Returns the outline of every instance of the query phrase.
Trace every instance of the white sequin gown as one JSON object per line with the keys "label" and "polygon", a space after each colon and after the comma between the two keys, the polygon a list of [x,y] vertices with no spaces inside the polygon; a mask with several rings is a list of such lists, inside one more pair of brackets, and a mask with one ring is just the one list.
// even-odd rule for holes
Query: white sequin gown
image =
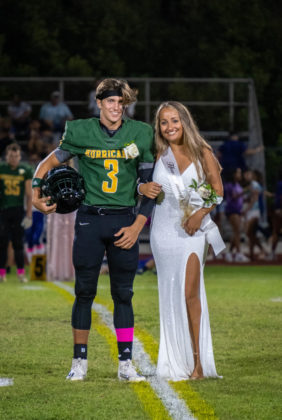
{"label": "white sequin gown", "polygon": [[[172,191],[167,172],[161,159],[156,162],[153,178],[154,181],[162,185],[162,189],[164,193],[164,198],[162,202],[156,205],[151,226],[151,246],[156,265],[158,277],[160,320],[160,343],[157,370],[157,374],[166,379],[177,381],[188,379],[194,368],[193,348],[190,336],[185,298],[185,279],[186,267],[189,256],[194,253],[198,256],[200,263],[200,290],[201,312],[200,335],[200,356],[204,377],[217,377],[213,353],[209,316],[203,276],[203,261],[206,245],[205,236],[202,232],[198,232],[193,236],[188,235],[181,226],[182,213],[179,207],[179,203]],[[181,175],[185,186],[190,186],[192,178],[199,180],[193,162]]]}

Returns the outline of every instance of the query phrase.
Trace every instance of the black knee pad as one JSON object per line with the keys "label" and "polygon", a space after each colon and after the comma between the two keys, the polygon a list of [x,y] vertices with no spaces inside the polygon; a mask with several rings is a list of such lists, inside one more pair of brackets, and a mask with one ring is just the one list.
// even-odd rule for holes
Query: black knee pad
{"label": "black knee pad", "polygon": [[112,296],[113,300],[119,302],[117,303],[121,303],[129,305],[131,304],[131,302],[133,295],[134,294],[132,289],[130,288],[118,288],[114,290],[112,290]]}

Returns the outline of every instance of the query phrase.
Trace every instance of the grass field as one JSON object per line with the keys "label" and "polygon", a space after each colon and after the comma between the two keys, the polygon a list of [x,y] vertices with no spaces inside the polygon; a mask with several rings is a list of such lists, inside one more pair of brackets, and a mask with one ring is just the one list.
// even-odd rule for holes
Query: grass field
{"label": "grass field", "polygon": [[[42,282],[34,282],[23,285],[17,282],[16,276],[11,274],[7,283],[0,284],[0,378],[13,378],[14,386],[0,387],[0,420],[29,419],[126,419],[148,419],[161,420],[169,418],[160,401],[146,384],[130,385],[117,381],[117,353],[114,335],[103,324],[97,315],[93,314],[93,325],[89,345],[89,371],[87,380],[82,383],[69,383],[65,381],[72,357],[70,318],[73,297],[53,284]],[[242,267],[208,266],[205,275],[216,364],[218,372],[223,378],[173,384],[193,413],[195,418],[231,420],[236,419],[273,420],[282,418],[282,398],[281,356],[282,342],[281,326],[282,316],[282,280],[281,267]],[[136,334],[155,363],[157,357],[159,332],[157,282],[156,276],[150,273],[136,277],[134,301]],[[109,280],[107,276],[100,276],[97,301],[111,310],[112,306],[109,290]]]}

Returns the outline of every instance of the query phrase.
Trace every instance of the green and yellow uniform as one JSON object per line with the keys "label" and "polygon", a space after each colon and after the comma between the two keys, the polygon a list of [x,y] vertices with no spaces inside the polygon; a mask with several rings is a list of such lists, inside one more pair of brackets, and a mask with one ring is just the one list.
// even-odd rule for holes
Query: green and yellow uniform
{"label": "green and yellow uniform", "polygon": [[[113,137],[109,137],[102,129],[100,125],[99,119],[92,118],[84,120],[78,120],[67,122],[60,149],[67,151],[74,155],[77,155],[79,160],[79,172],[84,177],[86,192],[85,204],[103,207],[114,207],[135,206],[137,200],[136,187],[136,183],[138,176],[138,168],[144,164],[148,163],[152,164],[154,159],[152,152],[153,134],[152,129],[149,125],[142,122],[130,120],[125,120],[122,126]],[[127,158],[125,148],[134,143],[137,147],[139,155],[134,158]]]}
{"label": "green and yellow uniform", "polygon": [[[117,333],[119,356],[123,361],[131,357],[134,320],[131,300],[133,293],[132,287],[138,263],[139,255],[138,241],[129,249],[123,249],[115,245],[117,238],[115,234],[123,227],[131,226],[135,220],[135,207],[137,203],[137,180],[148,182],[152,173],[154,160],[152,151],[153,145],[153,132],[150,126],[142,122],[130,120],[123,121],[121,127],[117,130],[112,132],[100,123],[100,119],[93,118],[68,122],[61,144],[54,154],[60,162],[64,162],[73,155],[78,156],[79,170],[85,181],[86,198],[84,202],[77,211],[73,252],[73,259],[76,275],[75,291],[76,297],[72,313],[72,327],[79,330],[89,330],[91,323],[91,306],[96,294],[98,278],[103,257],[106,251],[109,266],[111,286],[111,292],[114,303],[114,323]],[[138,213],[147,217],[152,209],[153,201],[144,196]]]}
{"label": "green and yellow uniform", "polygon": [[12,169],[8,163],[4,162],[0,162],[0,210],[5,209],[13,207],[23,207],[24,203],[25,188],[25,184],[26,180],[32,179],[33,173],[32,168],[25,164],[20,163],[16,169]]}
{"label": "green and yellow uniform", "polygon": [[27,180],[32,180],[33,172],[32,168],[25,164],[21,163],[14,170],[7,162],[0,162],[0,270],[5,270],[5,268],[7,257],[7,249],[9,241],[12,241],[15,257],[16,264],[18,269],[24,269],[24,257],[23,246],[24,230],[21,224],[24,214],[24,208],[25,186]]}

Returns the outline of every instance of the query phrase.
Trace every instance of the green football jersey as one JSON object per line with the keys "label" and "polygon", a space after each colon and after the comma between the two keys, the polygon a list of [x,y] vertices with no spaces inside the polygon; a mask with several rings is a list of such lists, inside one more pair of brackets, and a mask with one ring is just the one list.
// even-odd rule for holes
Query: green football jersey
{"label": "green football jersey", "polygon": [[153,132],[151,126],[143,122],[131,120],[124,120],[121,128],[117,131],[113,137],[109,137],[102,129],[100,125],[99,119],[91,118],[92,119],[76,120],[67,122],[65,132],[59,147],[70,152],[78,157],[79,165],[79,172],[83,176],[85,183],[86,196],[84,203],[88,205],[92,205],[104,207],[116,207],[135,206],[137,201],[136,185],[138,174],[138,167],[140,163],[151,163],[154,161],[153,152]]}
{"label": "green football jersey", "polygon": [[22,206],[24,205],[25,185],[25,181],[31,179],[33,175],[33,169],[29,166],[21,162],[16,169],[12,169],[8,163],[4,162],[0,162],[0,209],[6,209],[6,208]]}

